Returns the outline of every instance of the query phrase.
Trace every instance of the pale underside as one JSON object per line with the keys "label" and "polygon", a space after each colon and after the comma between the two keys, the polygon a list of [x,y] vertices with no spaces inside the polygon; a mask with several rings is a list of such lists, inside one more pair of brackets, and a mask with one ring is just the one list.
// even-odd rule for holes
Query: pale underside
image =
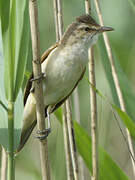
{"label": "pale underside", "polygon": [[[42,64],[42,72],[45,73],[45,77],[43,81],[43,83],[44,103],[45,107],[50,106],[50,109],[54,108],[56,104],[66,97],[72,90],[73,89],[80,78],[84,70],[87,63],[87,57],[85,52],[81,52],[79,51],[77,56],[75,53],[71,53],[71,51],[75,51],[72,48],[72,50],[67,47],[64,51],[64,48],[63,51],[59,51],[58,47],[51,52],[47,58]],[[27,129],[27,125],[31,122],[29,121],[34,121],[36,118],[36,103],[34,95],[34,93],[30,93],[27,99],[24,109],[23,120],[23,124],[24,124]]]}

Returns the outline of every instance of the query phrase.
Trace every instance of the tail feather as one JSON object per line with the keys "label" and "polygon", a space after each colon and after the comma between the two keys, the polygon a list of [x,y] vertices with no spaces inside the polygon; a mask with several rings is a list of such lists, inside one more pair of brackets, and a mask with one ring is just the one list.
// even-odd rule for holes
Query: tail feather
{"label": "tail feather", "polygon": [[20,143],[17,149],[16,154],[20,152],[24,146],[32,132],[37,123],[36,119],[34,122],[33,120],[33,123],[24,131],[23,132],[21,135]]}

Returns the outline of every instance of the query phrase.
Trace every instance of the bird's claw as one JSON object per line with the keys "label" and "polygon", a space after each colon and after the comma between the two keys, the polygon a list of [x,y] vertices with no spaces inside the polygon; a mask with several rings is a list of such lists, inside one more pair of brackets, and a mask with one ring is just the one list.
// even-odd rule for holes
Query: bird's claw
{"label": "bird's claw", "polygon": [[50,114],[47,109],[47,114],[48,124],[48,128],[47,128],[43,130],[38,130],[37,132],[37,136],[36,136],[39,140],[43,140],[46,139],[51,131],[51,125],[50,118]]}
{"label": "bird's claw", "polygon": [[47,138],[51,131],[51,128],[47,128],[49,129],[39,130],[36,132],[37,134],[36,138],[40,139],[38,140],[43,140]]}
{"label": "bird's claw", "polygon": [[38,80],[43,79],[47,76],[45,75],[47,74],[43,73],[39,76],[35,77],[31,79],[31,81],[35,81]]}

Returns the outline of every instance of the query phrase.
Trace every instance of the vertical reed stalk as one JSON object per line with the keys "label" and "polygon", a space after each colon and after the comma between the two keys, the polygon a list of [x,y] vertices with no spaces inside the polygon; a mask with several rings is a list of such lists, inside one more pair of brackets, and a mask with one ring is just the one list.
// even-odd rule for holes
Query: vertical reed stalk
{"label": "vertical reed stalk", "polygon": [[[92,180],[98,180],[98,129],[97,114],[97,110],[96,93],[95,91],[91,86],[90,91],[90,95],[91,111],[91,128],[92,144],[92,161],[93,175]],[[94,54],[94,49],[92,46],[90,50],[90,54],[89,57],[90,55],[89,68],[89,80],[91,84],[95,87],[96,87],[95,75],[95,71]]]}
{"label": "vertical reed stalk", "polygon": [[14,158],[14,103],[9,101],[8,104],[8,132],[9,144],[8,159],[8,169],[7,176],[8,180],[14,180],[15,178],[15,173]]}
{"label": "vertical reed stalk", "polygon": [[[69,137],[68,133],[67,120],[66,113],[67,115],[66,106],[64,103],[63,108],[63,126],[64,142],[65,154],[66,158],[66,162],[67,176],[67,180],[73,180],[72,165],[70,150],[69,143]],[[53,5],[54,3],[54,16],[55,22],[56,38],[57,42],[60,41],[60,40],[62,36],[63,31],[63,27],[62,24],[63,26],[62,20],[63,22],[62,15],[60,17],[60,14],[62,14],[62,8],[58,7],[60,6],[62,7],[61,1],[60,0],[58,4],[58,0],[54,0]],[[58,13],[59,10],[61,10],[61,12]],[[61,26],[59,24],[60,22]],[[59,29],[60,27],[61,29],[61,30]]]}
{"label": "vertical reed stalk", "polygon": [[[80,124],[81,123],[80,120],[80,105],[79,98],[78,87],[76,87],[73,93],[74,108],[75,110],[75,117],[76,121]],[[78,153],[78,164],[79,176],[81,180],[84,180],[85,178],[85,171],[84,173],[85,168],[84,163],[82,158]]]}
{"label": "vertical reed stalk", "polygon": [[78,87],[76,87],[73,93],[73,97],[75,112],[75,118],[79,124],[80,122],[80,105],[79,98]]}
{"label": "vertical reed stalk", "polygon": [[[64,103],[63,108],[63,127],[64,141],[64,145],[66,158],[66,162],[67,176],[67,180],[73,180],[72,166],[70,150],[69,143],[69,138],[67,124],[66,110],[66,106]],[[62,11],[62,3],[60,0],[58,3],[58,0],[54,0],[54,14],[55,22],[56,36],[56,40],[57,42],[60,41],[61,38],[63,33],[63,28]],[[58,24],[60,23],[61,25]]]}
{"label": "vertical reed stalk", "polygon": [[73,170],[74,179],[77,180],[79,180],[78,169],[77,155],[76,148],[75,138],[73,124],[71,112],[71,107],[69,99],[67,100],[66,101],[67,118],[67,124],[68,128],[69,140],[70,149],[71,153],[71,157]]}
{"label": "vertical reed stalk", "polygon": [[59,34],[58,21],[58,9],[57,0],[53,0],[53,4],[54,14],[55,25],[56,37],[56,38],[57,43],[60,39]]}
{"label": "vertical reed stalk", "polygon": [[1,175],[0,179],[2,180],[6,180],[7,178],[7,155],[3,147],[2,146],[1,159]]}
{"label": "vertical reed stalk", "polygon": [[[113,78],[117,93],[117,94],[122,111],[126,112],[126,109],[124,100],[123,95],[121,90],[119,81],[117,73],[115,68],[114,61],[111,48],[109,39],[106,32],[104,32],[103,35],[104,40],[108,56],[111,67],[112,73]],[[127,137],[129,148],[132,154],[131,158],[133,169],[134,175],[135,177],[135,161],[134,163],[135,156],[132,142],[130,134],[127,128],[126,129]],[[99,4],[98,0],[94,0],[96,8],[97,13],[99,18],[100,23],[103,27],[103,24],[104,26],[103,19],[99,5]],[[133,156],[134,158],[134,159],[132,158]]]}
{"label": "vertical reed stalk", "polygon": [[[97,113],[97,106],[96,97],[96,93],[92,87],[90,87],[90,95],[91,117],[91,128],[92,144],[92,180],[98,180],[98,130]],[[91,47],[89,51],[89,80],[91,84],[95,87],[96,87],[95,72],[94,54],[94,47]],[[85,0],[85,5],[86,13],[89,14],[90,14],[90,4],[89,0]]]}
{"label": "vertical reed stalk", "polygon": [[[37,1],[35,0],[29,0],[29,12],[30,18],[31,34],[32,42],[33,60],[33,71],[34,77],[41,77],[42,75],[41,69],[40,52],[39,34],[38,19]],[[44,113],[44,109],[43,92],[42,81],[43,80],[39,79],[34,82],[35,90],[36,106],[37,120],[37,124],[38,130],[40,130],[41,131],[45,129],[45,123],[44,118],[45,120]],[[47,139],[44,140],[40,141],[39,140],[40,150],[41,169],[42,173],[42,180],[50,180],[50,173],[48,157],[48,152]]]}
{"label": "vertical reed stalk", "polygon": [[58,20],[58,27],[59,37],[59,41],[62,37],[63,33],[63,20],[62,7],[62,0],[57,0],[58,12],[57,16]]}
{"label": "vertical reed stalk", "polygon": [[[64,104],[63,107],[63,129],[64,139],[64,143],[66,159],[66,163],[67,175],[67,179],[69,180],[73,180],[73,173],[72,166],[71,155],[69,143],[69,137],[67,123],[67,115],[66,117],[67,112],[66,108],[66,104]],[[60,0],[54,0],[54,11],[55,21],[56,37],[57,42],[58,40],[59,42],[62,37],[63,31],[63,27],[62,10],[62,1]]]}
{"label": "vertical reed stalk", "polygon": [[75,179],[73,177],[73,171],[72,166],[71,155],[69,143],[69,137],[68,130],[67,121],[67,117],[66,104],[64,104],[63,107],[63,127],[64,141],[64,145],[66,158],[66,162],[67,176],[67,180],[71,180]]}
{"label": "vertical reed stalk", "polygon": [[[74,148],[75,147],[75,143],[69,141],[73,141],[73,137],[69,137],[73,135],[73,133],[71,133],[70,135],[71,130],[73,132],[73,127],[68,127],[68,122],[69,121],[71,121],[71,111],[69,103],[69,100],[66,101],[66,102],[66,106],[64,103],[63,113],[64,111],[63,119],[64,123],[63,121],[64,140],[66,151],[65,149],[66,156],[66,160],[68,160],[67,165],[67,175],[69,180],[72,178],[72,172],[71,163],[72,161],[73,172],[75,180],[78,180],[78,173],[77,162],[75,157],[75,153],[76,153],[72,147],[68,145],[74,144]],[[62,36],[63,32],[63,28],[62,11],[62,0],[56,0],[56,2],[54,2],[54,8],[55,16],[57,15],[57,17],[55,17],[55,24],[58,29],[56,30],[57,40],[60,40]],[[70,131],[69,133],[69,129],[71,129]],[[68,131],[67,132],[67,127],[68,129]],[[69,150],[70,148],[70,152]]]}

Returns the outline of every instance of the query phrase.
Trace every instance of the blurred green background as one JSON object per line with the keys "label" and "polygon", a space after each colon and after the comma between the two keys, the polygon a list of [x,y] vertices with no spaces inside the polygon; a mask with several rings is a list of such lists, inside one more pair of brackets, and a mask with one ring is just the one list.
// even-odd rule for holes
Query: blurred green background
{"label": "blurred green background", "polygon": [[[108,26],[112,27],[116,30],[108,34],[114,53],[128,78],[129,83],[132,85],[133,90],[135,89],[134,85],[135,79],[134,80],[135,72],[135,63],[134,59],[135,53],[135,16],[129,3],[127,0],[100,0],[100,5],[102,12],[104,20],[104,24]],[[116,122],[110,109],[107,104],[98,97],[98,111],[99,133],[99,143],[111,156],[113,160],[117,162],[130,178],[133,179],[131,163],[127,146],[124,140]],[[40,157],[38,143],[38,141],[35,137],[34,139],[35,133],[34,131],[23,151],[16,159],[16,178],[21,180],[25,179],[34,180],[41,180],[40,171]],[[59,122],[52,116],[52,133],[48,136],[49,152],[49,156],[51,167],[52,180],[66,180],[66,173],[65,160],[63,138],[63,131],[61,126]],[[55,29],[53,7],[53,1],[45,1],[42,0],[38,1],[39,5],[39,15],[40,37],[41,54],[51,45],[56,42],[55,33]],[[79,85],[80,104],[81,116],[81,124],[87,131],[90,135],[90,124],[89,89],[89,85],[84,78]],[[70,24],[76,17],[85,13],[84,1],[80,0],[63,0],[63,7],[64,31],[69,23]],[[95,48],[96,74],[96,81],[97,87],[103,94],[107,96],[109,100],[113,101],[110,88],[105,74],[103,66],[100,60],[99,48],[96,44]],[[92,3],[92,13],[94,17],[98,20],[94,6]],[[89,174],[86,167],[85,172],[87,176],[86,180],[89,179]],[[88,77],[88,72],[84,75]],[[74,116],[74,110],[73,112],[73,118]]]}

